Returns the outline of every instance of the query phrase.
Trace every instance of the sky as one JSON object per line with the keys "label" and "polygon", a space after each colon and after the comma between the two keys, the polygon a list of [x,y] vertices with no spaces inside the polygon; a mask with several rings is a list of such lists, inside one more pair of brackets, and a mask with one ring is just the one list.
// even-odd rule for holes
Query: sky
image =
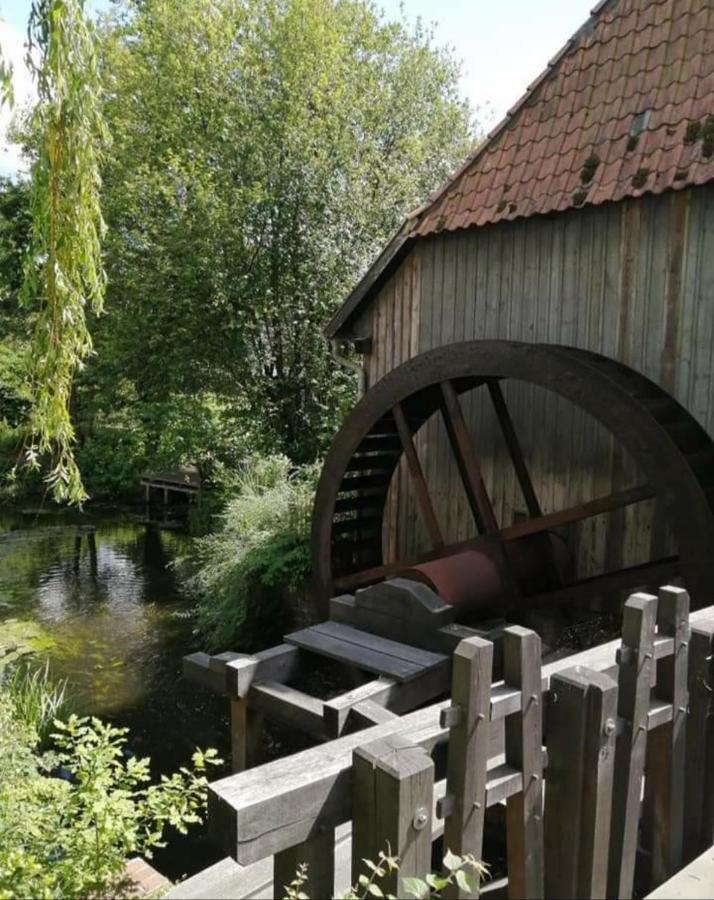
{"label": "sky", "polygon": [[[407,20],[421,19],[435,24],[437,42],[453,47],[463,66],[462,89],[473,105],[489,111],[481,120],[488,127],[499,121],[560,48],[586,19],[596,0],[459,0],[375,0],[389,19],[399,18],[402,7]],[[19,105],[32,97],[32,84],[22,61],[24,34],[31,0],[0,0],[0,38],[0,47],[14,65],[16,99]],[[6,136],[9,111],[0,109],[0,174],[12,174],[22,167],[18,149],[8,143]],[[100,10],[108,6],[107,0],[87,0],[88,9]]]}

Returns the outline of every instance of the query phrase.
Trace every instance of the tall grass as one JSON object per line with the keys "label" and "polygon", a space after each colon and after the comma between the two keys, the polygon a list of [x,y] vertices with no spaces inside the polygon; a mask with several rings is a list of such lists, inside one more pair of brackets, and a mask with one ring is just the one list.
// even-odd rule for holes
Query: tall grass
{"label": "tall grass", "polygon": [[32,668],[26,665],[17,666],[10,671],[6,671],[0,686],[7,697],[18,721],[36,732],[41,743],[45,743],[53,730],[54,719],[66,719],[75,709],[68,692],[66,679],[57,680],[52,676],[48,659],[43,666]]}

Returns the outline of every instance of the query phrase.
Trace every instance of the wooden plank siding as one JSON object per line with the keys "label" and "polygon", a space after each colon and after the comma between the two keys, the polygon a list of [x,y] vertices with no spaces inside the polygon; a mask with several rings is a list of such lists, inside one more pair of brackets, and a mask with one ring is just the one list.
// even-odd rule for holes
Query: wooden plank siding
{"label": "wooden plank siding", "polygon": [[[369,386],[408,357],[461,340],[496,339],[563,344],[593,350],[632,366],[671,392],[711,434],[714,426],[714,184],[452,233],[442,233],[419,241],[352,327],[355,334],[372,334],[372,351],[364,361]],[[503,390],[544,512],[549,512],[635,484],[642,476],[598,424],[568,403],[537,387],[507,383]],[[669,537],[655,515],[652,500],[610,515],[607,529],[598,518],[576,526],[568,536],[574,553],[588,572],[639,562],[666,551]],[[486,390],[461,398],[499,522],[509,524],[525,514],[525,504]],[[464,540],[476,532],[440,417],[436,416],[422,428],[415,442],[446,542]],[[387,559],[427,547],[427,538],[403,464],[392,482],[387,520],[398,524],[384,530]]]}

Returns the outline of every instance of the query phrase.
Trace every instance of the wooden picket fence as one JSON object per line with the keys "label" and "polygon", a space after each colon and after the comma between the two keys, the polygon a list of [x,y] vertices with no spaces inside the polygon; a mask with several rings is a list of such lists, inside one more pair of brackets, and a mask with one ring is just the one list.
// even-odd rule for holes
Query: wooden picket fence
{"label": "wooden picket fence", "polygon": [[[243,867],[273,856],[275,896],[292,880],[300,863],[308,863],[305,891],[312,898],[333,896],[336,874],[335,851],[351,828],[351,882],[389,845],[401,866],[381,883],[383,890],[403,897],[401,877],[423,877],[433,869],[432,842],[443,836],[443,849],[484,858],[484,829],[488,815],[505,811],[508,883],[482,884],[481,893],[519,898],[632,898],[636,878],[639,892],[654,889],[714,842],[714,607],[689,615],[689,597],[683,589],[665,587],[658,595],[633,594],[625,605],[621,639],[542,667],[539,635],[518,626],[506,627],[501,641],[503,680],[492,682],[494,645],[478,636],[462,640],[453,654],[450,699],[262,766],[235,774],[209,786],[209,824],[212,834]],[[455,886],[449,896],[471,896]]]}

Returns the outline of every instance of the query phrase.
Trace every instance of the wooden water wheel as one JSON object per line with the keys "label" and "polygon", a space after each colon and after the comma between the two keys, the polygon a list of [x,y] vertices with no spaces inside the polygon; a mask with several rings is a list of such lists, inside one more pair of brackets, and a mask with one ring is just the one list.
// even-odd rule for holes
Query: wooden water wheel
{"label": "wooden water wheel", "polygon": [[[347,418],[328,453],[318,487],[312,527],[312,556],[315,593],[322,600],[406,572],[431,584],[452,603],[476,584],[486,585],[467,600],[469,607],[508,609],[547,605],[658,583],[681,574],[696,606],[714,594],[714,520],[711,503],[714,487],[714,446],[708,435],[681,405],[649,379],[613,360],[580,349],[497,341],[459,343],[427,352],[394,369],[365,394]],[[530,383],[564,397],[607,429],[644,475],[643,483],[545,514],[541,508],[502,388],[506,379]],[[554,529],[618,510],[652,497],[663,512],[677,553],[632,566],[588,576],[562,576],[547,535]],[[518,480],[528,518],[505,526],[498,522],[481,473],[480,463],[461,407],[461,395],[477,389],[488,393]],[[414,435],[433,415],[441,415],[477,532],[475,538],[451,544],[445,541],[415,445]],[[392,477],[404,457],[417,503],[431,547],[414,557],[384,560],[385,507]]]}

